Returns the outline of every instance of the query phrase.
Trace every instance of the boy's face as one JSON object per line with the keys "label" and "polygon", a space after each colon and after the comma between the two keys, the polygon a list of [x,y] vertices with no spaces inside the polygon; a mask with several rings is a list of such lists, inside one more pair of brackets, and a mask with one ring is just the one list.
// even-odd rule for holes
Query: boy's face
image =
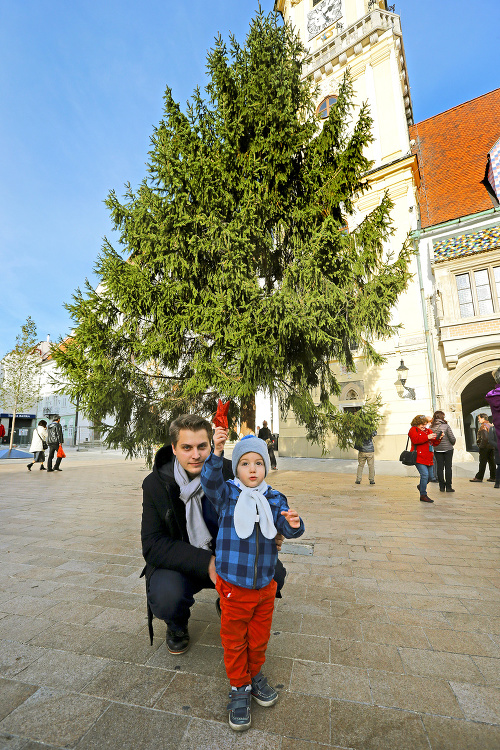
{"label": "boy's face", "polygon": [[193,478],[201,473],[205,460],[210,455],[211,449],[210,442],[206,430],[193,431],[182,428],[179,432],[179,436],[176,446],[172,445],[172,449],[180,464],[187,473],[190,478]]}
{"label": "boy's face", "polygon": [[254,452],[250,452],[243,455],[239,460],[236,472],[238,479],[247,487],[251,487],[251,488],[259,486],[264,479],[266,474],[265,464],[264,460],[260,454]]}

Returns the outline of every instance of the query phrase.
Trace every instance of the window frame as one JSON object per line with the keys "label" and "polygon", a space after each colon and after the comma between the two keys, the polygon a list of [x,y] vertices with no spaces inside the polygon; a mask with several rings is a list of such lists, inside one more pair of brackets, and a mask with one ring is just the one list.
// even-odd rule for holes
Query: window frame
{"label": "window frame", "polygon": [[[334,98],[334,104],[336,103],[338,98],[336,94],[330,93],[322,98],[318,104],[316,110],[316,114],[321,121],[328,119],[331,109],[330,99]],[[326,102],[326,117],[320,117],[320,107]]]}
{"label": "window frame", "polygon": [[[476,318],[499,314],[500,312],[500,294],[497,289],[494,271],[495,268],[500,267],[500,261],[495,261],[485,264],[477,264],[467,269],[457,270],[453,272],[455,287],[455,298],[458,309],[458,318],[463,321],[471,320]],[[477,293],[475,275],[479,271],[487,271],[493,309],[491,312],[483,313],[479,313],[479,301]],[[457,278],[468,274],[472,298],[473,310],[474,311],[472,316],[463,317],[460,310],[459,293]]]}

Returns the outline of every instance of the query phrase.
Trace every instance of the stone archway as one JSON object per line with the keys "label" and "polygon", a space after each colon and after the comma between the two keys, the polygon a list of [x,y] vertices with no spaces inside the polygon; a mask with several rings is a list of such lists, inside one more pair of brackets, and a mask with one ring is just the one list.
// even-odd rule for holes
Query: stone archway
{"label": "stone archway", "polygon": [[[487,347],[483,349],[476,349],[463,354],[459,360],[457,366],[449,380],[445,411],[448,407],[453,414],[459,434],[457,434],[457,460],[469,460],[473,457],[469,454],[475,449],[475,419],[478,409],[489,411],[483,396],[495,386],[491,372],[500,365],[500,353],[498,347]],[[459,436],[461,431],[463,436]]]}

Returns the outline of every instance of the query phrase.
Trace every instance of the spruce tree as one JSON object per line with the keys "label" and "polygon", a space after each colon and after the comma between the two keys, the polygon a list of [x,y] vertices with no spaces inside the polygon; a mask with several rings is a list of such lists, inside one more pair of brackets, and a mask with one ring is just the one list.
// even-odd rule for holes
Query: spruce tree
{"label": "spruce tree", "polygon": [[183,411],[213,414],[219,397],[232,399],[231,417],[252,403],[258,389],[278,397],[283,412],[291,410],[310,438],[322,444],[328,431],[334,431],[343,447],[375,428],[379,418],[375,402],[355,415],[339,413],[330,400],[340,391],[330,366],[333,359],[353,369],[351,346],[354,342],[369,363],[382,362],[372,343],[393,333],[390,311],[409,280],[410,249],[406,244],[394,258],[383,247],[392,233],[389,196],[350,233],[345,230],[356,200],[367,188],[364,176],[371,166],[364,153],[372,139],[369,109],[364,104],[354,118],[353,87],[348,74],[343,80],[337,101],[323,125],[315,114],[313,87],[301,74],[305,51],[290,25],[259,11],[251,23],[243,46],[232,35],[228,46],[219,36],[207,58],[208,83],[204,95],[197,88],[184,113],[167,87],[163,119],[152,134],[146,177],[136,191],[129,184],[121,201],[113,190],[106,200],[121,247],[119,251],[105,240],[96,268],[100,284],[96,290],[87,281],[85,294],[78,289],[68,307],[75,324],[71,341],[52,353],[69,382],[69,391],[96,425],[103,423],[108,442],[136,455],[167,439],[169,421]]}

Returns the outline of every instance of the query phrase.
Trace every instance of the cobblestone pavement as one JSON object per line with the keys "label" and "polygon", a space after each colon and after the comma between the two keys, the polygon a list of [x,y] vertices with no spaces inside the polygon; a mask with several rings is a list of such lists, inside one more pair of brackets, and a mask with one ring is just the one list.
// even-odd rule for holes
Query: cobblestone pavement
{"label": "cobblestone pavement", "polygon": [[268,710],[254,704],[251,729],[239,736],[227,727],[227,691],[213,591],[198,595],[190,624],[193,645],[187,654],[173,658],[165,649],[165,625],[155,620],[155,642],[149,646],[139,536],[142,480],[147,473],[141,461],[126,462],[95,454],[94,459],[79,462],[70,456],[63,464],[64,473],[27,472],[24,464],[0,466],[0,749],[73,748],[80,750],[237,750],[318,750],[325,747],[384,750],[497,750],[500,746],[500,661],[499,540],[500,492],[490,483],[470,484],[465,477],[455,480],[456,494],[442,494],[431,484],[435,505],[420,504],[416,487],[417,477],[376,476],[376,486],[354,485],[352,475],[284,470],[272,473],[272,483],[285,493],[306,522],[306,534],[281,555],[289,573],[282,600],[277,604],[265,672],[280,693],[280,701]]}

